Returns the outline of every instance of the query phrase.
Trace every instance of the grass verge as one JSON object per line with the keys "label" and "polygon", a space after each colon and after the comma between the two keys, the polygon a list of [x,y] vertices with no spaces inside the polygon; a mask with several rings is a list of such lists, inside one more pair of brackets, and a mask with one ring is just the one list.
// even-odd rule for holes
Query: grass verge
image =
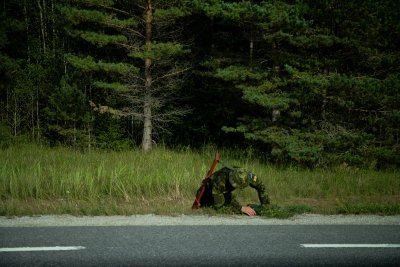
{"label": "grass verge", "polygon": [[[138,150],[118,152],[93,151],[90,153],[77,151],[61,147],[52,149],[40,146],[23,144],[0,151],[0,215],[11,216],[48,214],[99,215],[123,215],[151,213],[168,215],[189,214],[215,214],[212,210],[203,209],[194,211],[190,209],[196,190],[211,164],[214,151],[205,150],[195,151],[188,149],[173,150],[158,148],[149,153],[145,154]],[[241,166],[253,170],[265,184],[273,204],[279,205],[279,209],[272,209],[262,216],[282,218],[301,213],[344,214],[376,214],[387,215],[400,214],[400,175],[398,170],[386,171],[362,170],[349,168],[321,169],[312,170],[292,168],[278,168],[258,161],[245,151],[220,151],[221,159],[231,165]],[[249,188],[237,192],[238,199],[244,204],[257,202],[256,192]],[[224,165],[218,164],[217,169]]]}

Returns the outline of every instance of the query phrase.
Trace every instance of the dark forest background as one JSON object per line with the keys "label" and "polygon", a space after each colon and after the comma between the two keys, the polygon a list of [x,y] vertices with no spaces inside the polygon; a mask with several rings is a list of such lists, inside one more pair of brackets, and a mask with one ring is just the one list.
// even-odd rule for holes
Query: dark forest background
{"label": "dark forest background", "polygon": [[392,0],[356,0],[350,1],[326,0],[238,1],[206,0],[174,0],[168,1],[144,0],[0,0],[0,147],[5,148],[19,142],[35,142],[51,146],[63,145],[85,150],[98,148],[118,150],[140,148],[147,152],[156,146],[200,148],[211,143],[216,146],[250,150],[266,162],[314,167],[318,166],[347,165],[378,169],[398,167],[400,162],[399,126],[400,122],[400,5]]}

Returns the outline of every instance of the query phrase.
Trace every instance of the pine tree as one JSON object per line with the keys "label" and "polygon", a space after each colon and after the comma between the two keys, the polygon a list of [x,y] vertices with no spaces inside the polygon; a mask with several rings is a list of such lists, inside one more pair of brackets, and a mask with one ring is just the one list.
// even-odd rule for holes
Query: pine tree
{"label": "pine tree", "polygon": [[68,77],[63,77],[60,82],[60,86],[56,87],[49,99],[48,105],[44,110],[47,116],[47,127],[46,136],[50,141],[51,145],[55,145],[59,142],[76,147],[85,147],[88,142],[85,140],[87,135],[84,130],[86,121],[90,117],[90,113],[85,102],[87,102],[87,96],[80,90],[78,88],[77,84],[72,84],[68,83]]}
{"label": "pine tree", "polygon": [[[222,128],[229,133],[239,133],[256,145],[274,161],[283,162],[295,162],[311,166],[345,162],[349,164],[375,164],[369,152],[377,150],[375,143],[380,141],[383,129],[390,131],[393,141],[397,131],[387,124],[398,119],[387,119],[398,112],[393,106],[394,95],[398,87],[396,71],[398,67],[394,60],[389,64],[394,71],[380,76],[376,74],[384,70],[381,65],[390,54],[392,59],[396,58],[396,48],[390,48],[391,52],[373,49],[377,46],[377,39],[386,36],[390,39],[398,39],[379,32],[390,28],[397,31],[394,12],[389,10],[390,3],[383,7],[373,1],[362,3],[331,1],[306,1],[302,2],[282,1],[242,1],[238,2],[224,1],[208,1],[199,7],[216,25],[213,33],[212,58],[204,63],[212,77],[219,80],[218,85],[224,88],[224,94],[239,89],[242,94],[241,103],[238,99],[234,102],[236,107],[240,107],[240,112],[236,111],[237,119],[236,126],[228,125]],[[381,145],[377,153],[395,154],[398,148],[383,152]],[[374,130],[378,121],[381,128],[379,135]],[[384,95],[388,102],[377,100]],[[392,92],[387,87],[389,80],[392,87]],[[383,25],[378,16],[385,17]],[[381,49],[391,47],[386,43]],[[392,162],[396,162],[396,157],[391,157]],[[398,144],[398,139],[390,144]],[[381,10],[373,14],[372,10]],[[379,119],[372,123],[374,117]]]}
{"label": "pine tree", "polygon": [[[183,45],[176,41],[180,36],[169,32],[179,29],[179,19],[187,15],[187,11],[179,6],[179,2],[172,4],[168,1],[157,1],[154,7],[151,0],[131,2],[123,1],[94,1],[72,1],[73,5],[61,7],[62,12],[73,27],[67,29],[71,36],[79,37],[97,47],[93,56],[77,56],[69,53],[66,58],[74,66],[89,74],[94,87],[110,90],[119,97],[118,104],[113,110],[118,110],[119,115],[139,119],[143,124],[142,150],[147,151],[151,149],[153,141],[153,129],[158,126],[162,127],[176,116],[184,113],[178,108],[171,106],[172,98],[179,86],[173,79],[184,72],[179,63],[180,59],[190,51]],[[106,78],[94,73],[99,71],[107,74]],[[96,59],[104,56],[106,59]],[[88,52],[82,50],[82,54]],[[103,80],[98,80],[99,76]]]}

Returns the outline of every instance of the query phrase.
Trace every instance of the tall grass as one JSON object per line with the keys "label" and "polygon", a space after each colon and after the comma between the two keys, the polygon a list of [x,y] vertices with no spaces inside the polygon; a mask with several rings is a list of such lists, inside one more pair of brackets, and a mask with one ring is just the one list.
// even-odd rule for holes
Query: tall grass
{"label": "tall grass", "polygon": [[[61,212],[70,212],[74,205],[84,213],[94,213],[94,209],[101,213],[111,213],[157,212],[162,213],[174,209],[183,212],[190,212],[190,206],[197,188],[210,166],[215,152],[208,149],[197,151],[186,149],[172,150],[158,147],[149,153],[143,153],[139,150],[116,152],[94,151],[87,153],[61,147],[49,148],[36,145],[19,145],[0,151],[0,196],[3,203],[0,207],[0,213],[7,214],[18,213],[12,205],[33,205],[37,203],[44,203],[41,208],[71,205]],[[389,171],[383,172],[343,168],[310,170],[291,168],[277,168],[254,159],[250,151],[220,151],[222,161],[234,165],[245,167],[254,171],[265,184],[272,201],[276,203],[286,203],[306,201],[310,203],[326,200],[336,204],[356,199],[360,204],[374,200],[374,206],[378,202],[397,202],[400,197],[400,176],[398,171]],[[237,194],[242,201],[257,201],[255,190],[247,189]],[[224,165],[217,165],[217,169]],[[105,212],[108,208],[112,211]]]}
{"label": "tall grass", "polygon": [[63,198],[84,199],[100,198],[106,196],[127,199],[133,196],[155,197],[162,195],[177,198],[188,196],[190,190],[194,183],[199,183],[199,172],[205,173],[207,168],[205,160],[200,155],[188,152],[176,152],[164,149],[157,149],[144,155],[141,151],[112,152],[96,151],[89,153],[83,153],[65,148],[56,148],[52,149],[33,145],[10,148],[0,152],[0,193],[2,198],[13,198],[22,199],[26,198],[43,199]]}

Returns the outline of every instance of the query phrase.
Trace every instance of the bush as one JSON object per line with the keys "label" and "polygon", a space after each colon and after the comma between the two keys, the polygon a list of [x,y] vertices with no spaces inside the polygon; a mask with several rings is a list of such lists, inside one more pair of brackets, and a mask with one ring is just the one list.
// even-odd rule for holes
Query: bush
{"label": "bush", "polygon": [[12,137],[10,128],[3,122],[0,122],[0,149],[5,149],[12,145],[13,141],[13,137]]}

